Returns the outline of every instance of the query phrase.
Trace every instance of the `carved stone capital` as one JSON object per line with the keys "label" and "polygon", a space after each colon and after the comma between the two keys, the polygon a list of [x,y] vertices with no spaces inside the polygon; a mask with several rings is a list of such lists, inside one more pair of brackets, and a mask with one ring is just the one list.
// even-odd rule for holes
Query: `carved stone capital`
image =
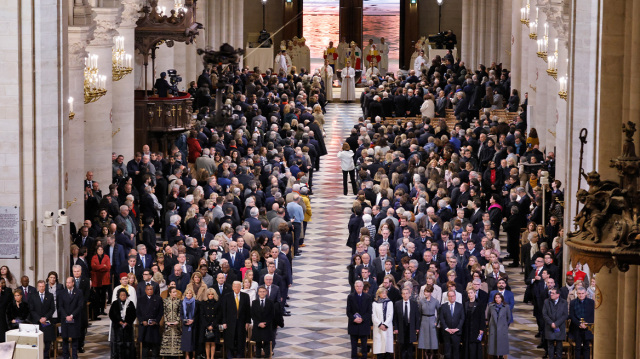
{"label": "carved stone capital", "polygon": [[83,69],[85,65],[84,60],[87,55],[86,48],[94,37],[94,32],[96,28],[95,24],[88,26],[68,26],[68,44],[69,68]]}
{"label": "carved stone capital", "polygon": [[569,1],[563,0],[538,0],[537,5],[539,9],[546,17],[546,21],[556,32],[560,44],[566,48],[568,48],[568,41],[571,6]]}
{"label": "carved stone capital", "polygon": [[122,21],[120,27],[136,28],[136,23],[140,16],[140,11],[144,3],[140,0],[123,0],[124,9],[122,13]]}
{"label": "carved stone capital", "polygon": [[93,9],[95,15],[96,29],[94,33],[94,40],[90,42],[92,46],[113,46],[113,38],[118,35],[117,29],[121,22],[122,18],[121,16],[123,7],[115,8],[101,8],[97,7]]}

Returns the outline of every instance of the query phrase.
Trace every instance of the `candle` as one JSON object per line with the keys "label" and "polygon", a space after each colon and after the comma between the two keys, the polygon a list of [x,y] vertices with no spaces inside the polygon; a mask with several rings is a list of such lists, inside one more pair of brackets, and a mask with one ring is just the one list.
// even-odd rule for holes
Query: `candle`
{"label": "candle", "polygon": [[548,56],[548,68],[549,70],[553,70],[553,60],[554,56],[552,55],[550,56]]}
{"label": "candle", "polygon": [[132,55],[128,54],[126,56],[126,67],[130,68],[131,66],[131,56]]}
{"label": "candle", "polygon": [[73,112],[73,97],[69,97],[68,100],[69,108],[69,112]]}
{"label": "candle", "polygon": [[539,9],[540,8],[536,7],[536,17],[535,19],[537,22],[538,18],[538,13]]}
{"label": "candle", "polygon": [[559,51],[558,50],[558,39],[556,38],[554,39],[555,45],[555,52]]}
{"label": "candle", "polygon": [[545,23],[544,26],[544,33],[545,37],[548,37],[548,23]]}
{"label": "candle", "polygon": [[524,20],[525,18],[525,11],[526,11],[524,7],[522,8],[521,9],[521,20]]}

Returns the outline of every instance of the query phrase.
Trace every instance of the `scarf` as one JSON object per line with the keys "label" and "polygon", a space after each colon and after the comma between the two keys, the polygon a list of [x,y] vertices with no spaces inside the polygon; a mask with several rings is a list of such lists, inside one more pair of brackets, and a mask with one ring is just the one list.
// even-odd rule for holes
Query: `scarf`
{"label": "scarf", "polygon": [[183,300],[183,307],[184,319],[194,319],[195,303],[195,297],[192,297],[190,300],[185,297]]}
{"label": "scarf", "polygon": [[386,322],[388,302],[389,304],[390,300],[387,298],[383,298],[385,299],[379,299],[378,302],[382,304],[383,314],[383,322]]}
{"label": "scarf", "polygon": [[126,315],[126,311],[130,302],[130,300],[128,296],[125,302],[123,302],[120,300],[117,301],[120,303],[120,314],[122,321],[125,321]]}
{"label": "scarf", "polygon": [[538,252],[539,248],[537,243],[531,243],[530,256],[530,258],[533,258],[534,254]]}
{"label": "scarf", "polygon": [[104,257],[104,253],[103,255],[97,255],[99,263],[101,263]]}

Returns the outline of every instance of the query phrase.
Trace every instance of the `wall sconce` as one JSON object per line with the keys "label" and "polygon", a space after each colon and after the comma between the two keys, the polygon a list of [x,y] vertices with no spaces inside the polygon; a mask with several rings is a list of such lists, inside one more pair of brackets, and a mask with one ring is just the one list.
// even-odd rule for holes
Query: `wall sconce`
{"label": "wall sconce", "polygon": [[73,120],[75,116],[75,114],[73,110],[73,104],[74,100],[73,97],[69,97],[68,99],[69,109],[69,114],[68,116],[69,120]]}
{"label": "wall sconce", "polygon": [[292,0],[286,0],[287,5],[288,4],[291,4],[292,2]]}
{"label": "wall sconce", "polygon": [[535,20],[530,23],[530,29],[529,38],[533,40],[537,40],[537,34],[538,14],[538,7],[536,7],[536,15]]}
{"label": "wall sconce", "polygon": [[412,5],[416,5],[417,4],[417,0],[411,0],[410,4]]}
{"label": "wall sconce", "polygon": [[558,80],[559,84],[560,90],[558,93],[559,97],[564,100],[566,101],[568,96],[567,89],[567,78],[565,75]]}
{"label": "wall sconce", "polygon": [[521,20],[520,18],[521,23],[525,25],[525,26],[529,26],[530,5],[530,4],[529,0],[526,0],[526,5],[522,8],[521,9]]}

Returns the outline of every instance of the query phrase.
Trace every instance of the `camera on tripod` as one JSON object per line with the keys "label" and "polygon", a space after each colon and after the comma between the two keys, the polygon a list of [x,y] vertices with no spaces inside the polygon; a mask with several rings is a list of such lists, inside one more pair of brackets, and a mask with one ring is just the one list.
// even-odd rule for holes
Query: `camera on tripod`
{"label": "camera on tripod", "polygon": [[176,97],[178,94],[178,83],[182,82],[182,77],[177,74],[177,70],[173,69],[166,70],[169,77],[169,81],[171,85],[171,91]]}

